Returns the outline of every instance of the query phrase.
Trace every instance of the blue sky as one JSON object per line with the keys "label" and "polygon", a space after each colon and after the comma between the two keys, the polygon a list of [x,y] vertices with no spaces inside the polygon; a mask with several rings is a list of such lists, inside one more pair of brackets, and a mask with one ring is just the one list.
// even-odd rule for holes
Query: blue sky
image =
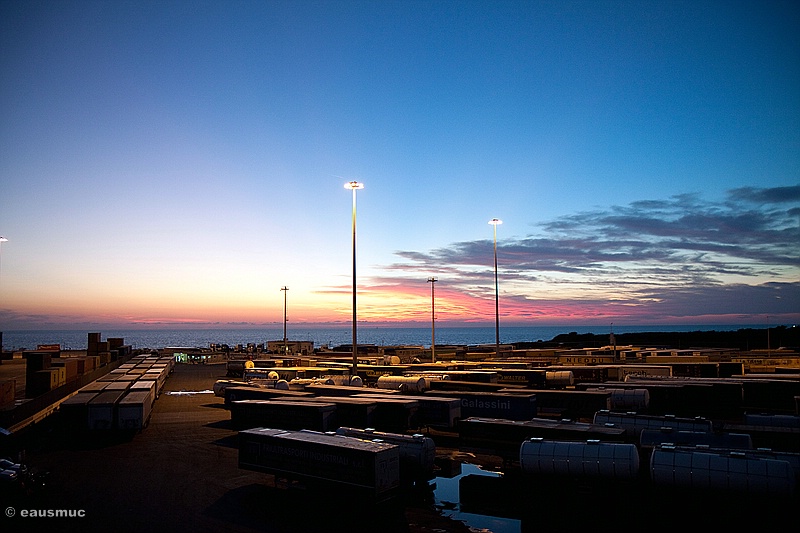
{"label": "blue sky", "polygon": [[0,2],[0,234],[8,239],[0,249],[0,327],[10,330],[64,325],[255,324],[282,322],[285,285],[291,322],[349,323],[352,318],[351,194],[342,184],[353,179],[366,184],[357,194],[358,316],[366,322],[430,320],[430,276],[436,276],[436,318],[445,324],[494,322],[493,217],[504,221],[497,229],[501,321],[526,325],[589,324],[796,323],[800,316],[800,8],[795,2],[679,1],[407,1],[117,2],[11,1]]}

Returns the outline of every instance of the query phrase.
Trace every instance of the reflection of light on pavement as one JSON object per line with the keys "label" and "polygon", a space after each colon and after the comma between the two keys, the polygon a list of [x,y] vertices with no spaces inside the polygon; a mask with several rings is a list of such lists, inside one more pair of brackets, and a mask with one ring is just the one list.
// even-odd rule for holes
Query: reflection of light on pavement
{"label": "reflection of light on pavement", "polygon": [[204,390],[200,391],[169,391],[165,393],[168,395],[183,395],[206,394],[214,394],[214,390]]}
{"label": "reflection of light on pavement", "polygon": [[475,465],[463,463],[461,474],[452,478],[437,477],[435,481],[436,487],[434,491],[435,505],[440,509],[443,516],[463,522],[475,532],[499,533],[521,533],[521,521],[519,520],[469,513],[461,513],[460,508],[459,480],[466,475],[480,475],[492,477],[501,477],[500,473],[485,471]]}

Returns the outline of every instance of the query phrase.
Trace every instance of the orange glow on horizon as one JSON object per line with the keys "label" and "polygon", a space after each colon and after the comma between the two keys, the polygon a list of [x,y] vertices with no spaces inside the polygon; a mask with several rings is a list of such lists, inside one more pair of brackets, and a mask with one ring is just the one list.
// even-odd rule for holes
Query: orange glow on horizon
{"label": "orange glow on horizon", "polygon": [[[39,323],[57,327],[94,323],[140,326],[173,326],[222,327],[283,325],[284,299],[277,285],[265,294],[251,294],[243,301],[204,295],[198,299],[163,297],[155,299],[142,295],[130,298],[92,293],[77,303],[60,294],[52,298],[26,298],[24,305],[18,296],[13,302],[6,299],[3,323],[7,330],[15,330],[18,324]],[[608,323],[622,324],[729,323],[752,323],[755,318],[735,314],[691,316],[653,315],[653,307],[632,298],[605,298],[598,293],[589,298],[559,299],[551,293],[540,299],[500,292],[500,326],[507,324],[567,324]],[[393,324],[431,324],[431,300],[430,283],[413,280],[391,284],[370,284],[365,281],[358,289],[358,322]],[[345,285],[307,293],[297,288],[288,293],[287,324],[315,324],[350,325],[352,318],[351,287]],[[439,278],[435,293],[436,321],[441,324],[492,324],[495,318],[494,293],[487,287],[464,288],[448,286],[446,279]],[[773,321],[796,322],[796,317],[772,313]]]}

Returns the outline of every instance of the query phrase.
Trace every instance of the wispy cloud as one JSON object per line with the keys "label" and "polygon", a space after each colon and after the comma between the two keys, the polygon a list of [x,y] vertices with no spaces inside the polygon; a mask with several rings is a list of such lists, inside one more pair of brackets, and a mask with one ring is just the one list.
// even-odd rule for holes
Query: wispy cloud
{"label": "wispy cloud", "polygon": [[[523,238],[498,240],[498,258],[505,315],[522,319],[540,316],[573,320],[582,313],[587,319],[620,316],[638,320],[690,320],[696,317],[727,319],[772,315],[797,320],[800,284],[800,185],[788,187],[766,188],[749,187],[730,190],[722,202],[705,201],[697,194],[678,195],[663,201],[650,200],[568,215],[545,223]],[[386,267],[392,277],[371,279],[373,284],[392,283],[396,290],[421,290],[415,278],[436,274],[453,293],[484,302],[494,297],[493,246],[491,239],[456,243],[426,252],[405,250],[396,252],[402,261]]]}

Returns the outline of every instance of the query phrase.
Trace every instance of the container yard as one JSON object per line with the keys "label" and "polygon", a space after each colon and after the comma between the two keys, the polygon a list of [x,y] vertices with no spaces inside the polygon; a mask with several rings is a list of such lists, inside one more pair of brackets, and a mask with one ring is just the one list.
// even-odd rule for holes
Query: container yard
{"label": "container yard", "polygon": [[[573,373],[559,359],[558,370],[525,372],[518,359],[503,373],[501,361],[481,365],[452,362],[434,371],[424,364],[376,365],[358,374],[368,379],[352,380],[338,373],[328,376],[309,361],[294,361],[282,378],[261,373],[231,378],[228,364],[176,364],[173,358],[150,353],[110,357],[104,372],[82,382],[2,440],[5,455],[21,458],[33,469],[49,472],[47,491],[8,496],[12,505],[84,510],[84,520],[59,520],[59,531],[108,531],[174,530],[221,531],[311,531],[334,527],[352,531],[468,531],[468,525],[441,515],[446,503],[432,496],[437,487],[457,478],[462,509],[519,520],[522,530],[565,531],[588,527],[612,531],[637,530],[657,516],[658,526],[673,530],[703,515],[720,527],[779,526],[800,503],[800,435],[797,378],[678,376],[616,369],[603,359],[604,370],[589,371],[583,358]],[[36,373],[53,366],[52,355],[30,355]],[[6,517],[17,531],[38,524]],[[42,397],[68,386],[53,381]],[[685,364],[680,373],[697,373]]]}

